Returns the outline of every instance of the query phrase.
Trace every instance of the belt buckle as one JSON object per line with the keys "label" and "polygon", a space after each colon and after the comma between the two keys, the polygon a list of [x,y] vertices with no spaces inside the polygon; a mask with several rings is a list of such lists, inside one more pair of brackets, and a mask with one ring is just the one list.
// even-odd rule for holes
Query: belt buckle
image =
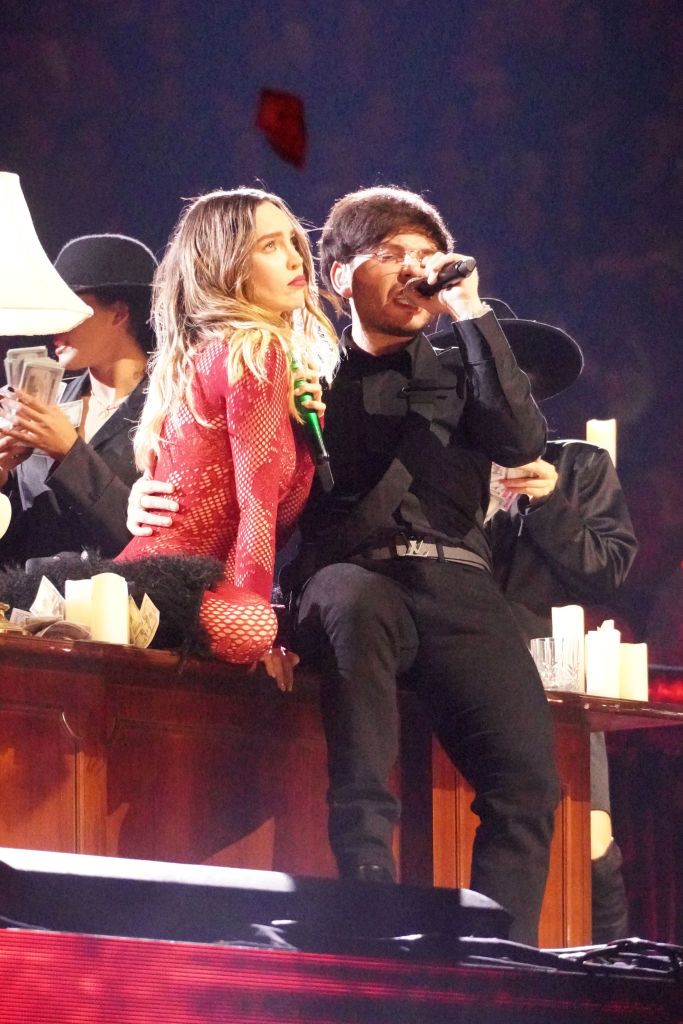
{"label": "belt buckle", "polygon": [[414,538],[405,539],[405,551],[399,551],[398,546],[396,546],[397,554],[402,557],[428,557],[428,552],[424,549],[427,543],[422,539],[418,540]]}

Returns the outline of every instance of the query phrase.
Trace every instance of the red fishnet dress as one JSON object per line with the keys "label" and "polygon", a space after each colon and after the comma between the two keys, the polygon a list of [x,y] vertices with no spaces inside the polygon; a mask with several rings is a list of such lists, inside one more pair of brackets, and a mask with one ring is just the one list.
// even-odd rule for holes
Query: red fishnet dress
{"label": "red fishnet dress", "polygon": [[276,545],[287,538],[308,496],[314,468],[303,441],[294,435],[288,409],[288,396],[291,380],[284,352],[274,343],[266,357],[266,380],[258,380],[247,370],[236,383],[228,384],[226,344],[217,341],[208,343],[196,356],[191,392],[198,419],[184,400],[175,418],[167,417],[162,429],[161,450],[155,475],[174,484],[179,507],[170,527],[159,529],[151,537],[135,537],[118,557],[119,561],[178,554],[211,556],[225,563],[224,581],[204,596],[199,617],[216,656],[239,664],[256,660],[273,644],[278,624],[270,603]]}

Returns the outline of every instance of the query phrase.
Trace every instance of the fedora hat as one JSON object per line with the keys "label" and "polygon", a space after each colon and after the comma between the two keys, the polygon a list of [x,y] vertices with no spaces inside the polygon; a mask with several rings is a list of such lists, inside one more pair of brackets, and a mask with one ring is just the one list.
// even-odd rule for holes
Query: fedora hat
{"label": "fedora hat", "polygon": [[66,243],[59,253],[54,263],[55,269],[74,292],[93,291],[104,289],[150,289],[157,261],[150,249],[137,239],[128,236],[115,234],[98,234],[77,237]]}
{"label": "fedora hat", "polygon": [[547,399],[564,391],[577,380],[583,369],[583,354],[577,342],[561,329],[538,321],[520,319],[503,300],[495,298],[486,298],[481,300],[491,307],[501,325],[520,368],[531,377],[533,397],[538,401]]}

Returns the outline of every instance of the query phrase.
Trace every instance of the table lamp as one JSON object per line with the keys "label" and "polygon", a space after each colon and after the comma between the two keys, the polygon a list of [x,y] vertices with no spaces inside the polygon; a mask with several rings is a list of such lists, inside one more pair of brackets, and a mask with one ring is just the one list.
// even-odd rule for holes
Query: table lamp
{"label": "table lamp", "polygon": [[61,278],[47,257],[36,234],[30,213],[21,189],[18,175],[8,172],[0,172],[0,335],[49,335],[69,331],[92,315],[92,310]]}

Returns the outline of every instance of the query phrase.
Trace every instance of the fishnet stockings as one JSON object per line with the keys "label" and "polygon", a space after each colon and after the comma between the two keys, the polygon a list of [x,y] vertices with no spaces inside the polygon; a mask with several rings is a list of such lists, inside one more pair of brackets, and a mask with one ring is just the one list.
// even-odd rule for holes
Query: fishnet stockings
{"label": "fishnet stockings", "polygon": [[226,366],[227,344],[216,341],[208,343],[196,357],[196,374],[191,385],[195,416],[188,402],[182,402],[175,417],[167,417],[162,430],[161,453],[154,476],[173,483],[179,506],[171,527],[158,529],[152,537],[134,537],[118,558],[123,561],[159,555],[190,553],[218,558],[225,564],[224,583],[214,594],[205,593],[200,618],[217,656],[240,663],[257,659],[272,645],[277,626],[270,603],[276,542],[281,544],[291,531],[308,495],[314,468],[302,440],[294,435],[287,404],[290,375],[285,354],[274,344],[267,358],[267,380],[260,381],[247,371],[237,382],[228,383]]}
{"label": "fishnet stockings", "polygon": [[277,631],[277,620],[272,607],[257,596],[226,582],[205,593],[201,604],[199,620],[209,637],[212,651],[219,658],[236,663],[249,663],[255,661],[273,644]]}

